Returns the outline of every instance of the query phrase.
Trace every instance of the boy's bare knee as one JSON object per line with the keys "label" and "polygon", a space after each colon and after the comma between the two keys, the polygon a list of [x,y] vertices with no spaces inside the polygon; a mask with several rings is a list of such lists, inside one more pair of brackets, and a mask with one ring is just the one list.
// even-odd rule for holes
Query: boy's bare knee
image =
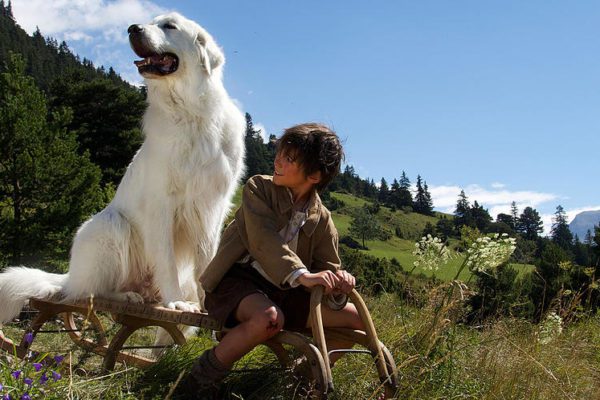
{"label": "boy's bare knee", "polygon": [[283,329],[284,321],[283,313],[276,306],[271,306],[266,309],[256,313],[252,317],[249,322],[252,326],[252,330],[261,338],[264,340],[271,338]]}
{"label": "boy's bare knee", "polygon": [[264,314],[266,318],[266,327],[267,331],[272,333],[274,335],[283,329],[284,323],[284,317],[282,311],[276,307],[272,306],[265,310]]}

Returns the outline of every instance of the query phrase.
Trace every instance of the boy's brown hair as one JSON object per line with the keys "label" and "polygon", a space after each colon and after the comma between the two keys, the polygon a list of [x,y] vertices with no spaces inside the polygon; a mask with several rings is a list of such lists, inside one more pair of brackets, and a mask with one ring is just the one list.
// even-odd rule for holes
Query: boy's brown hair
{"label": "boy's brown hair", "polygon": [[344,154],[342,146],[338,137],[335,132],[323,124],[315,123],[306,123],[291,127],[285,130],[283,135],[277,141],[277,153],[282,153],[293,158],[302,168],[306,176],[310,175],[318,171],[321,171],[321,180],[315,187],[319,191],[323,190],[334,178],[340,171],[341,164],[344,159]]}

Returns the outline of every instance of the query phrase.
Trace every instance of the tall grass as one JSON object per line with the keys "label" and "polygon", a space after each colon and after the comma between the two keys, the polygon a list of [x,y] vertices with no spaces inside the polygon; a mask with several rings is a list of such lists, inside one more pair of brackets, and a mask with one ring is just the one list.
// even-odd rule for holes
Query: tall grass
{"label": "tall grass", "polygon": [[[548,341],[540,341],[540,326],[524,320],[507,318],[491,321],[479,326],[468,326],[460,323],[465,307],[463,298],[458,291],[439,308],[447,284],[428,293],[430,300],[425,307],[417,307],[392,294],[366,298],[381,339],[395,356],[401,384],[395,397],[404,399],[600,399],[600,319],[596,314],[569,324]],[[203,351],[213,345],[209,333],[203,332],[199,337],[190,341],[188,345],[170,351],[154,366],[144,371],[120,365],[112,374],[100,374],[98,368],[81,367],[77,370],[62,369],[63,377],[52,398],[78,399],[164,399],[181,373],[189,369],[194,359]],[[239,362],[234,371],[223,383],[222,399],[303,399],[307,392],[293,374],[278,367],[275,357],[265,347],[259,347]],[[329,399],[373,399],[379,392],[375,369],[370,356],[353,355],[342,358],[333,369],[335,388]],[[69,347],[69,339],[62,335],[62,345],[56,345],[57,336],[52,336],[52,341],[38,343],[53,355],[53,349]],[[3,369],[10,369],[16,360],[3,356]],[[71,353],[74,360],[78,357],[74,348]]]}

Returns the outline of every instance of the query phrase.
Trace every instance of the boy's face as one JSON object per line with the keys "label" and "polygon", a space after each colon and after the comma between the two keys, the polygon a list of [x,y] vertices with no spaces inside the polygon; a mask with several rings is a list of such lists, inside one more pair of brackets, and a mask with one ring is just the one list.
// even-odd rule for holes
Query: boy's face
{"label": "boy's face", "polygon": [[314,176],[307,176],[302,167],[295,159],[294,155],[279,151],[275,157],[273,179],[274,184],[290,188],[293,192],[305,192],[311,189],[316,184],[320,181]]}

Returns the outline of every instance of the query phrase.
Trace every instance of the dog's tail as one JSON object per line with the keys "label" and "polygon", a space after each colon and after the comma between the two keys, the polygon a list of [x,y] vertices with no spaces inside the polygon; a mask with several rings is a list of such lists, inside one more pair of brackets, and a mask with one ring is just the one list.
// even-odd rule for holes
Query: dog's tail
{"label": "dog's tail", "polygon": [[61,291],[68,275],[54,274],[37,269],[21,267],[10,267],[0,274],[0,325],[10,321],[17,316],[30,298],[46,299],[51,297]]}

